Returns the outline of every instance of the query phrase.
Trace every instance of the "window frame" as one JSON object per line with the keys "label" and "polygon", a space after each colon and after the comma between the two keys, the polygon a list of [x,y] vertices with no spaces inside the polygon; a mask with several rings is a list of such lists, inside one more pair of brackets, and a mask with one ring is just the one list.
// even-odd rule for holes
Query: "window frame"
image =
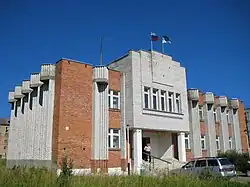
{"label": "window frame", "polygon": [[[109,128],[108,134],[108,148],[111,149],[121,149],[121,130],[118,128]],[[114,147],[114,137],[117,137],[118,135],[118,139],[119,143],[118,147]],[[118,133],[114,133],[114,130],[118,130]],[[110,139],[109,138],[110,136]],[[110,143],[109,141],[110,140]]]}
{"label": "window frame", "polygon": [[215,124],[218,120],[217,117],[218,117],[217,114],[216,109],[214,109],[213,113],[214,119]]}
{"label": "window frame", "polygon": [[[201,148],[202,150],[206,150],[206,136],[205,135],[201,135]],[[204,148],[202,148],[202,141],[204,141]]]}
{"label": "window frame", "polygon": [[[143,96],[144,100],[143,104],[143,108],[148,109],[150,109],[151,104],[150,103],[151,99],[150,98],[150,90],[152,90],[148,87],[144,86],[144,92]],[[147,98],[147,105],[148,105],[146,108],[146,96]]]}
{"label": "window frame", "polygon": [[[190,149],[190,135],[189,134],[185,134],[185,138],[184,136],[185,142],[185,149]],[[186,140],[187,142],[187,146],[189,147],[186,147]]]}
{"label": "window frame", "polygon": [[[168,107],[168,112],[173,113],[174,113],[174,92],[168,91],[167,99]],[[171,106],[171,110],[170,111],[170,106]],[[170,104],[171,102],[171,105]]]}
{"label": "window frame", "polygon": [[163,90],[161,90],[160,93],[160,100],[161,106],[160,107],[161,111],[167,111],[166,96],[166,94],[167,92]]}
{"label": "window frame", "polygon": [[[116,91],[111,89],[109,89],[108,96],[108,103],[109,109],[118,109],[119,111],[120,107],[120,91]],[[114,98],[116,98],[118,100],[117,107],[114,107]],[[114,94],[114,92],[117,92],[117,94]]]}
{"label": "window frame", "polygon": [[[154,110],[158,110],[159,108],[159,98],[158,93],[159,95],[159,90],[154,88],[150,89],[152,90],[152,99],[151,97],[152,101],[152,109]],[[155,104],[154,101],[154,97],[155,99]]]}
{"label": "window frame", "polygon": [[217,151],[220,150],[220,136],[216,136],[216,147]]}
{"label": "window frame", "polygon": [[203,107],[202,105],[199,105],[199,118],[200,120],[204,120],[204,116]]}
{"label": "window frame", "polygon": [[232,150],[232,137],[229,137],[229,150]]}
{"label": "window frame", "polygon": [[230,124],[229,111],[230,110],[226,109],[226,115],[227,123]]}
{"label": "window frame", "polygon": [[[182,113],[181,99],[181,94],[179,93],[175,93],[175,104],[176,108],[175,106],[176,110],[176,113]],[[178,106],[177,102],[178,100],[179,104]]]}

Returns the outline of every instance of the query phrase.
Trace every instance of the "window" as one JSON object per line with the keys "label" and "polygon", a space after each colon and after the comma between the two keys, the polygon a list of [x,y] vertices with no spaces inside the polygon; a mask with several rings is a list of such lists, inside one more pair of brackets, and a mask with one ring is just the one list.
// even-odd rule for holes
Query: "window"
{"label": "window", "polygon": [[149,94],[150,88],[146,87],[144,87],[144,108],[150,108],[149,105]]}
{"label": "window", "polygon": [[215,159],[209,159],[208,161],[207,159],[208,165],[209,166],[213,166],[211,167],[218,166],[219,166],[218,161]]}
{"label": "window", "polygon": [[217,122],[217,117],[216,108],[213,112],[214,118],[214,122]]}
{"label": "window", "polygon": [[185,134],[185,147],[186,149],[190,149],[189,135],[187,134]]}
{"label": "window", "polygon": [[119,149],[120,147],[120,130],[118,129],[109,129],[108,138],[108,147],[110,148],[114,148]]}
{"label": "window", "polygon": [[8,136],[9,131],[9,127],[6,127],[5,132],[5,136]]}
{"label": "window", "polygon": [[168,110],[169,112],[173,112],[174,111],[173,100],[173,92],[168,92],[168,108],[169,106]]}
{"label": "window", "polygon": [[199,106],[199,116],[200,120],[203,120],[203,107],[201,106]]}
{"label": "window", "polygon": [[162,111],[166,111],[166,99],[165,101],[166,96],[166,92],[165,91],[161,91],[161,109]]}
{"label": "window", "polygon": [[232,137],[229,137],[229,148],[231,151],[232,147]]}
{"label": "window", "polygon": [[227,123],[230,123],[229,118],[229,110],[226,110]]}
{"label": "window", "polygon": [[4,146],[4,149],[7,149],[7,146]]}
{"label": "window", "polygon": [[109,102],[108,100],[109,104],[109,108],[118,109],[120,109],[120,102],[119,104],[120,100],[120,93],[117,91],[109,90],[108,98]]}
{"label": "window", "polygon": [[185,165],[181,168],[190,168],[194,167],[194,161],[191,161],[189,162]]}
{"label": "window", "polygon": [[206,160],[197,160],[195,166],[196,167],[206,167]]}
{"label": "window", "polygon": [[8,143],[8,140],[4,140],[4,143]]}
{"label": "window", "polygon": [[176,111],[177,113],[181,113],[181,101],[180,94],[177,93],[176,96]]}
{"label": "window", "polygon": [[220,137],[218,136],[216,136],[216,146],[217,150],[220,150]]}
{"label": "window", "polygon": [[226,158],[221,158],[223,159],[219,159],[221,165],[232,165],[232,163]]}
{"label": "window", "polygon": [[157,89],[153,89],[152,100],[152,105],[154,110],[157,110],[158,108],[158,90]]}
{"label": "window", "polygon": [[201,147],[204,151],[206,148],[205,139],[205,135],[201,135]]}

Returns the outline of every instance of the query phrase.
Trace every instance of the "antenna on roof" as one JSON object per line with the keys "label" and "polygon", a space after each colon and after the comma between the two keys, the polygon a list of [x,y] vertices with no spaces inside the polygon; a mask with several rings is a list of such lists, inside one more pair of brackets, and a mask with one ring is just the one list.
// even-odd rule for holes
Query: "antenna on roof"
{"label": "antenna on roof", "polygon": [[102,55],[103,41],[103,39],[105,38],[101,37],[100,40],[100,65],[102,65],[102,60],[103,62]]}

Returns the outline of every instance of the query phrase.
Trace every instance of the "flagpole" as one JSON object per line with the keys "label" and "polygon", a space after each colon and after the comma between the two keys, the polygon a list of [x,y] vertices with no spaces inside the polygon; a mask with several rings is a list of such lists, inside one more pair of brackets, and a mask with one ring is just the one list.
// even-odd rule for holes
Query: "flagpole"
{"label": "flagpole", "polygon": [[103,41],[103,37],[101,37],[100,40],[100,65],[102,65],[103,58],[102,55]]}
{"label": "flagpole", "polygon": [[164,48],[163,39],[162,37],[161,44],[161,49],[163,55],[164,53]]}
{"label": "flagpole", "polygon": [[151,52],[153,51],[153,46],[152,35],[152,31],[150,34],[150,40]]}

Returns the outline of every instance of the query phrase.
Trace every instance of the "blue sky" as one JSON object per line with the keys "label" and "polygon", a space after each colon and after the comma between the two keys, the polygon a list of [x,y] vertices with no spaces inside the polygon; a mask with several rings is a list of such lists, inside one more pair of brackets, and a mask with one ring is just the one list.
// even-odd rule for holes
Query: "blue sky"
{"label": "blue sky", "polygon": [[[189,1],[152,1],[142,0],[132,1],[128,0],[124,1],[111,0],[101,1],[45,1],[35,1],[27,0],[23,1],[4,0],[0,2],[0,61],[1,65],[0,84],[1,88],[0,95],[0,117],[8,117],[10,108],[7,102],[8,91],[13,89],[16,84],[20,84],[23,79],[29,78],[31,72],[39,72],[41,63],[54,63],[62,57],[69,58],[97,65],[99,57],[100,36],[105,36],[103,56],[104,64],[124,54],[130,49],[150,49],[148,35],[151,31],[161,35],[169,35],[172,39],[172,44],[165,47],[165,52],[186,67],[188,87],[197,88],[203,91],[211,91],[218,95],[225,95],[242,99],[246,106],[250,107],[250,4],[249,0]],[[156,49],[160,51],[160,44],[157,44]]]}

